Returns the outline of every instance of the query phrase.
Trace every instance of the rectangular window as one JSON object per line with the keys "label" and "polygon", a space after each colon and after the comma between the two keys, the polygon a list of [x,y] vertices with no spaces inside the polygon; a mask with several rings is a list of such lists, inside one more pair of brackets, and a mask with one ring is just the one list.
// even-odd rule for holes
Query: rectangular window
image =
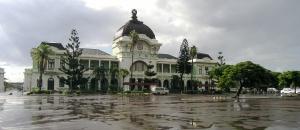
{"label": "rectangular window", "polygon": [[202,75],[202,68],[199,68],[199,75]]}
{"label": "rectangular window", "polygon": [[205,70],[205,74],[208,75],[209,69],[206,65]]}
{"label": "rectangular window", "polygon": [[53,70],[55,67],[55,60],[53,59],[49,59],[48,62],[48,68],[49,70]]}
{"label": "rectangular window", "polygon": [[117,61],[111,61],[111,68],[114,69],[118,69],[119,67],[119,65]]}
{"label": "rectangular window", "polygon": [[170,73],[170,64],[163,64],[163,72],[166,73]]}
{"label": "rectangular window", "polygon": [[60,68],[62,68],[62,66],[66,66],[65,65],[62,59],[60,59]]}
{"label": "rectangular window", "polygon": [[64,82],[63,78],[60,78],[59,81],[59,87],[64,87]]}
{"label": "rectangular window", "polygon": [[157,64],[157,72],[162,72],[162,64]]}
{"label": "rectangular window", "polygon": [[85,69],[88,69],[89,67],[89,60],[80,60],[80,64],[84,66]]}
{"label": "rectangular window", "polygon": [[202,75],[203,74],[202,70],[202,66],[199,66],[199,75]]}
{"label": "rectangular window", "polygon": [[171,73],[176,73],[176,69],[177,65],[176,64],[172,64],[171,67]]}
{"label": "rectangular window", "polygon": [[93,71],[93,69],[99,67],[99,61],[97,60],[91,60],[90,63],[90,67]]}
{"label": "rectangular window", "polygon": [[103,68],[109,70],[109,61],[101,61],[101,66],[105,67]]}

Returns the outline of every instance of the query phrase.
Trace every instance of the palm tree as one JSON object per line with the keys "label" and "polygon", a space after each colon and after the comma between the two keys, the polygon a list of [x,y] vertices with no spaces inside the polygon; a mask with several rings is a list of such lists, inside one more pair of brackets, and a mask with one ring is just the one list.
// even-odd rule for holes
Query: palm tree
{"label": "palm tree", "polygon": [[191,84],[190,84],[192,88],[192,91],[194,91],[193,82],[193,65],[194,61],[193,63],[194,59],[193,61],[194,58],[197,54],[197,50],[196,46],[192,46],[190,50],[190,54],[192,62],[191,73]]}
{"label": "palm tree", "polygon": [[[123,85],[124,83],[124,79],[129,75],[129,71],[126,69],[120,69],[119,73],[120,75],[121,77],[122,75],[122,83]],[[122,85],[123,89],[125,87]]]}
{"label": "palm tree", "polygon": [[42,85],[42,78],[44,71],[45,71],[47,62],[49,58],[49,54],[50,55],[54,53],[50,47],[50,46],[45,43],[47,42],[42,42],[38,47],[33,49],[33,58],[34,60],[37,64],[39,74],[38,85],[39,91],[41,91]]}
{"label": "palm tree", "polygon": [[131,58],[131,64],[130,73],[131,71],[130,79],[132,79],[133,75],[133,66],[132,68],[133,62],[133,58],[134,52],[133,52],[135,44],[136,44],[139,39],[139,37],[138,33],[134,30],[130,32],[130,37],[132,40],[131,44],[130,44]]}
{"label": "palm tree", "polygon": [[99,82],[102,81],[100,80],[104,78],[107,72],[107,70],[102,66],[94,68],[93,73],[93,74],[95,77],[95,78],[98,82],[98,86],[99,85],[101,84]]}

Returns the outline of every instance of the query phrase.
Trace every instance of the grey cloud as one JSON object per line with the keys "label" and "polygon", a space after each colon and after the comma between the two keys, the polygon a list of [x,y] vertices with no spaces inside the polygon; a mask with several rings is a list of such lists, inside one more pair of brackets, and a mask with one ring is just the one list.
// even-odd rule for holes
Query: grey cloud
{"label": "grey cloud", "polygon": [[[182,11],[180,12],[187,15],[182,17],[187,21],[187,24],[191,24],[192,28],[188,32],[184,32],[191,43],[197,44],[199,50],[205,52],[213,54],[215,58],[218,51],[223,51],[226,58],[229,63],[235,63],[246,60],[251,60],[273,70],[277,70],[300,69],[300,62],[297,57],[300,46],[298,39],[300,35],[300,8],[297,6],[300,5],[300,1],[296,0],[275,0],[258,0],[244,1],[228,0],[222,1],[200,0],[195,0],[191,1],[181,1],[182,8],[176,9]],[[199,33],[207,27],[216,29],[217,31],[213,33]],[[168,8],[172,10],[168,3],[160,2],[162,8]]]}
{"label": "grey cloud", "polygon": [[31,1],[14,1],[14,3],[6,2],[8,3],[0,3],[0,23],[3,34],[1,37],[5,35],[5,41],[1,42],[1,51],[5,53],[0,54],[0,60],[16,64],[26,64],[30,65],[30,56],[29,52],[31,48],[37,46],[42,41],[53,41],[66,43],[68,39],[71,29],[75,28],[78,30],[80,39],[83,46],[87,45],[92,48],[100,45],[98,44],[111,44],[114,33],[121,24],[124,15],[117,9],[113,8],[106,8],[100,11],[93,10],[85,6],[83,2],[76,0],[61,0],[57,1],[47,0],[39,1],[41,0],[33,0]]}
{"label": "grey cloud", "polygon": [[[190,1],[176,0],[163,1],[159,0],[157,4],[157,8],[150,14],[138,14],[138,18],[141,20],[153,30],[157,38],[163,45],[160,52],[169,53],[178,57],[179,47],[183,37],[188,38],[189,42],[197,46],[199,51],[211,54],[215,57],[218,51],[223,51],[228,63],[236,63],[245,60],[251,60],[273,70],[288,69],[300,69],[300,62],[297,58],[300,47],[298,41],[298,36],[300,36],[300,8],[296,7],[300,5],[300,1],[296,0],[254,0],[248,1],[226,0],[222,1],[202,0],[188,0]],[[54,41],[66,43],[71,29],[76,28],[79,32],[80,39],[83,47],[99,48],[106,51],[110,51],[113,36],[117,29],[130,19],[130,9],[126,12],[114,7],[106,8],[99,10],[94,10],[87,7],[79,0],[28,0],[3,3],[0,2],[0,24],[1,50],[0,60],[9,63],[31,65],[29,52],[31,48],[37,45],[42,41]],[[169,23],[179,19],[185,21],[184,25],[190,25],[189,27],[181,26],[175,26]],[[180,6],[173,6],[176,2]]]}

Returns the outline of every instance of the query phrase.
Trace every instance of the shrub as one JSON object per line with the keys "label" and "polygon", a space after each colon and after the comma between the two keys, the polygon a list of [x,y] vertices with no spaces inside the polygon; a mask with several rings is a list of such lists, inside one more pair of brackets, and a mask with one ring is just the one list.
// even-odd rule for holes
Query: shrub
{"label": "shrub", "polygon": [[77,94],[75,95],[80,95],[81,93],[80,89],[79,91],[78,89],[75,93]]}
{"label": "shrub", "polygon": [[39,92],[39,88],[37,87],[32,87],[31,93],[38,93]]}
{"label": "shrub", "polygon": [[143,92],[146,93],[151,93],[151,90],[149,89],[144,89]]}

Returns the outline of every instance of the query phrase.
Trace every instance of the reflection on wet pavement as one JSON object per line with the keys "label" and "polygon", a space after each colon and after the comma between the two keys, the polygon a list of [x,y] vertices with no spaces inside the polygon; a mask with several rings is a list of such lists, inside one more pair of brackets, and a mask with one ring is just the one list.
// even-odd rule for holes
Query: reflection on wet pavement
{"label": "reflection on wet pavement", "polygon": [[243,129],[248,130],[256,129],[257,130],[264,130],[300,129],[300,99],[294,98],[267,98],[257,99],[253,98],[245,99],[241,99],[239,103],[228,98],[216,99],[211,96],[172,95],[166,96],[148,96],[126,97],[110,95],[94,95],[92,96],[80,96],[76,97],[58,96],[0,96],[0,130],[12,129],[33,130],[97,130],[101,129],[128,130],[170,130],[193,129],[222,130],[230,130],[234,129],[239,130]]}

